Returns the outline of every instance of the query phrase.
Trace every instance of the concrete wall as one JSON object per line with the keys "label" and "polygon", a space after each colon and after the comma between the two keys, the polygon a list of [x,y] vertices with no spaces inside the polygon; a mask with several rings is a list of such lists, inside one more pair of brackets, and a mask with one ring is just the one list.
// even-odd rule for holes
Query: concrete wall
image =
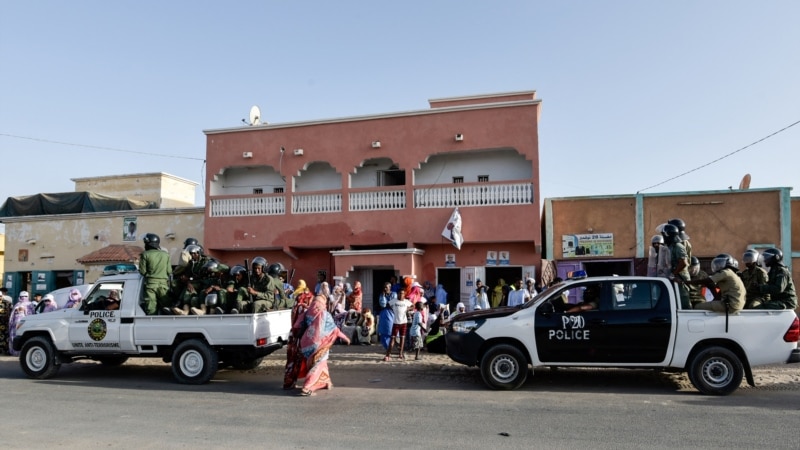
{"label": "concrete wall", "polygon": [[163,173],[149,173],[145,174],[131,174],[74,179],[76,192],[90,192],[117,197],[124,197],[136,200],[156,202],[160,208],[169,208],[190,207],[194,206],[195,198],[195,191],[197,183],[171,175]]}

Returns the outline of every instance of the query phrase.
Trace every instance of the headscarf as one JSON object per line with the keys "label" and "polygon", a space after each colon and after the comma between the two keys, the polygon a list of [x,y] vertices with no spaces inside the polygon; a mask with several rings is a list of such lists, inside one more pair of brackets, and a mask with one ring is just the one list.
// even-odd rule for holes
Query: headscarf
{"label": "headscarf", "polygon": [[351,308],[357,311],[361,311],[362,307],[362,302],[363,296],[362,287],[360,281],[356,281],[354,287],[353,291],[351,294]]}
{"label": "headscarf", "polygon": [[18,301],[15,306],[15,309],[23,308],[26,315],[34,314],[35,306],[30,300],[28,291],[21,291],[18,297]]}
{"label": "headscarf", "polygon": [[344,285],[340,282],[335,285],[333,292],[329,298],[329,307],[328,311],[333,314],[339,312],[340,313],[344,311],[345,296]]}
{"label": "headscarf", "polygon": [[45,305],[41,313],[45,313],[49,312],[54,311],[59,308],[58,307],[53,295],[51,294],[47,294],[43,297],[42,301]]}
{"label": "headscarf", "polygon": [[421,286],[418,282],[412,281],[411,277],[407,277],[405,281],[406,286],[406,297],[412,304],[416,304],[418,302],[422,299],[422,290]]}
{"label": "headscarf", "polygon": [[69,298],[64,307],[64,309],[75,308],[80,307],[83,298],[81,292],[76,288],[71,289],[69,294]]}
{"label": "headscarf", "polygon": [[293,297],[297,298],[299,295],[307,291],[307,287],[306,282],[302,279],[298,280],[298,285],[296,289],[294,290]]}
{"label": "headscarf", "polygon": [[448,295],[444,288],[442,284],[438,284],[436,290],[435,295],[437,303],[441,305],[446,305],[448,304],[447,299],[447,295]]}

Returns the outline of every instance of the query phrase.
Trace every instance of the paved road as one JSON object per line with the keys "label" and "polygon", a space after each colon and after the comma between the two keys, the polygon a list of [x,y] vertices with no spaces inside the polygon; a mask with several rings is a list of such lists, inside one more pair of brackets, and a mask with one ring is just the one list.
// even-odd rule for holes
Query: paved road
{"label": "paved road", "polygon": [[757,380],[768,380],[759,388],[744,387],[729,397],[704,397],[691,388],[683,376],[631,370],[538,370],[520,391],[508,392],[485,390],[477,370],[452,363],[444,355],[426,355],[423,361],[382,363],[375,347],[335,347],[330,367],[336,388],[304,399],[281,389],[283,351],[270,356],[254,371],[221,370],[210,384],[185,387],[172,381],[169,366],[157,360],[132,360],[119,368],[106,368],[88,361],[63,366],[56,378],[42,381],[26,379],[15,357],[0,357],[0,388],[4,394],[0,419],[4,425],[2,448],[188,448],[251,447],[262,448],[631,448],[798,448],[797,427],[800,422],[800,366],[772,366],[756,373]]}

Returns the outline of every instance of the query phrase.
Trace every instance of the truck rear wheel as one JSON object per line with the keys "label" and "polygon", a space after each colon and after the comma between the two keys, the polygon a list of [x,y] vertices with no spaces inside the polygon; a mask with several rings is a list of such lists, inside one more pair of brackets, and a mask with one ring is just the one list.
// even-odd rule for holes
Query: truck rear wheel
{"label": "truck rear wheel", "polygon": [[24,371],[29,377],[37,379],[47,379],[56,375],[60,368],[60,363],[56,351],[49,338],[41,336],[37,336],[30,339],[25,343],[20,354],[20,363]]}
{"label": "truck rear wheel", "polygon": [[701,393],[708,395],[728,395],[735,391],[741,385],[744,370],[742,363],[735,353],[724,347],[714,346],[702,350],[693,358],[689,366],[688,374],[691,382]]}
{"label": "truck rear wheel", "polygon": [[518,388],[526,381],[528,373],[528,365],[527,360],[520,350],[511,345],[505,344],[500,344],[492,347],[485,353],[481,360],[480,367],[482,377],[485,383],[492,389],[505,390],[513,390]]}
{"label": "truck rear wheel", "polygon": [[197,339],[189,339],[179,344],[175,350],[172,359],[172,372],[177,381],[183,384],[204,384],[211,380],[217,371],[218,363],[218,354],[204,342]]}

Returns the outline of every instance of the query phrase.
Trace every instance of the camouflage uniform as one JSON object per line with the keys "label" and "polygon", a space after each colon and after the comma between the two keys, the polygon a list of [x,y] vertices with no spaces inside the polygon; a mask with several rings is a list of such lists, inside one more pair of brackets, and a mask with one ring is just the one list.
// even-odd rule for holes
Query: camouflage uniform
{"label": "camouflage uniform", "polygon": [[143,305],[146,315],[156,315],[161,308],[167,308],[171,307],[171,299],[169,295],[169,282],[172,272],[170,261],[170,257],[168,253],[159,249],[148,249],[141,254],[139,266],[139,271],[145,278]]}
{"label": "camouflage uniform", "polygon": [[796,293],[791,275],[787,267],[782,264],[774,264],[770,269],[768,273],[768,283],[760,286],[759,289],[761,293],[770,294],[770,300],[763,303],[757,309],[791,309],[793,310],[797,308],[797,298]]}
{"label": "camouflage uniform", "polygon": [[754,265],[750,268],[746,268],[742,271],[739,274],[746,289],[746,302],[745,309],[752,309],[770,300],[770,294],[762,293],[759,287],[768,283],[768,275],[767,271],[760,267]]}

